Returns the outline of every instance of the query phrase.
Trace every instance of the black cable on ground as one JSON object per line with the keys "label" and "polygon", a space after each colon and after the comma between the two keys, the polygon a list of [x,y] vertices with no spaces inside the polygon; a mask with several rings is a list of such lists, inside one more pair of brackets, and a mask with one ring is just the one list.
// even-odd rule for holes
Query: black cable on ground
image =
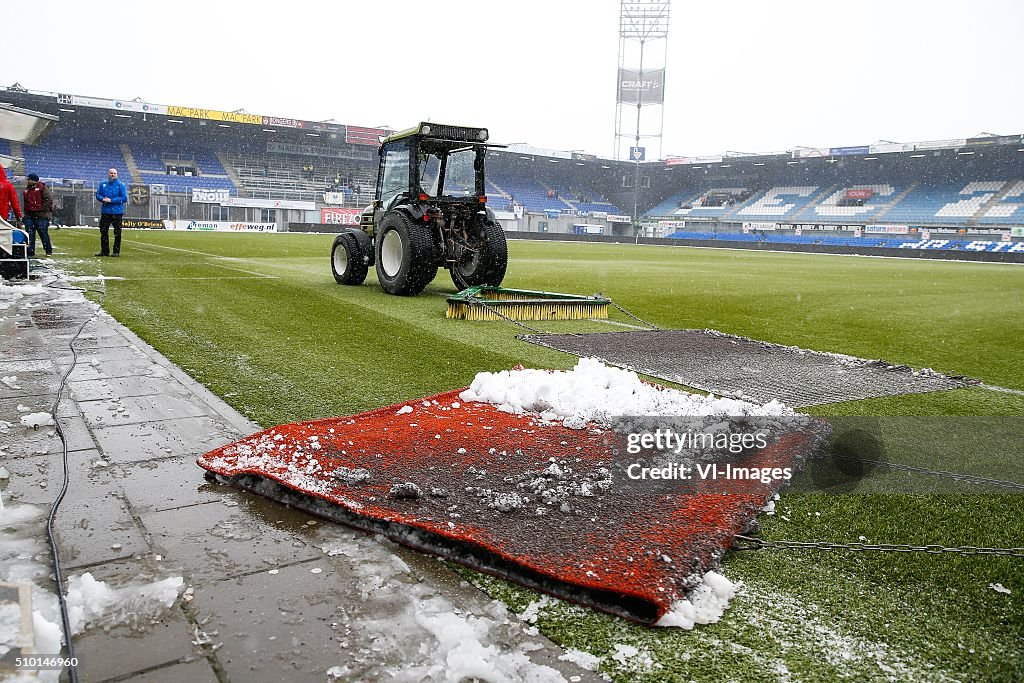
{"label": "black cable on ground", "polygon": [[[72,362],[62,377],[51,412],[57,434],[62,442],[63,479],[61,489],[51,506],[47,520],[46,531],[53,559],[55,579],[68,662],[68,674],[70,683],[78,683],[77,670],[75,659],[72,632],[64,590],[62,573],[58,550],[53,532],[53,527],[58,509],[68,489],[69,484],[68,449],[67,440],[58,418],[57,413],[64,389],[70,375],[77,365],[77,351],[74,345],[86,326],[96,318],[99,312],[99,310],[83,322],[69,342],[69,347],[72,353]],[[50,283],[43,286],[50,288],[69,291],[92,292],[105,296],[105,290],[93,290],[76,287],[61,287]]]}

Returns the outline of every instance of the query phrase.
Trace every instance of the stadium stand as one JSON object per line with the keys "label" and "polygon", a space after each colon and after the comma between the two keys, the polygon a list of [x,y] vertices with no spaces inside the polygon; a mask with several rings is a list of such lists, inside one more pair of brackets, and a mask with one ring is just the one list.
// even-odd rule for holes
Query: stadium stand
{"label": "stadium stand", "polygon": [[372,201],[376,180],[376,165],[360,164],[354,161],[318,158],[314,160],[307,157],[280,154],[241,152],[226,152],[225,158],[240,182],[247,196],[274,199],[314,201],[322,197],[325,192],[339,191],[346,195],[346,203],[364,206]]}
{"label": "stadium stand", "polygon": [[[218,158],[214,149],[192,142],[184,144],[174,144],[135,141],[126,146],[141,174],[141,181],[147,183],[163,183],[169,191],[187,191],[194,187],[206,189],[228,189],[231,194],[236,194],[238,189],[231,180]],[[169,168],[190,169],[186,175],[168,171]]]}
{"label": "stadium stand", "polygon": [[759,196],[755,196],[749,203],[733,212],[736,217],[746,219],[782,219],[805,207],[812,199],[820,188],[816,185],[808,186],[773,187]]}
{"label": "stadium stand", "polygon": [[977,218],[978,224],[1004,224],[1008,222],[1019,223],[1024,223],[1024,181],[1007,182],[1002,191],[997,193],[982,210]]}
{"label": "stadium stand", "polygon": [[655,205],[646,215],[652,217],[677,218],[718,218],[724,221],[776,221],[795,224],[802,223],[847,225],[882,220],[888,223],[905,223],[918,225],[1019,224],[1024,216],[1024,181],[987,179],[955,183],[918,182],[891,177],[864,183],[844,182],[818,186],[774,186],[755,190],[751,197],[732,206],[714,201],[712,206],[703,205],[710,198],[730,193],[737,194],[743,188],[714,185],[698,189],[688,188]]}
{"label": "stadium stand", "polygon": [[[865,220],[870,219],[882,209],[891,205],[896,197],[901,193],[901,188],[888,184],[873,185],[859,184],[840,187],[806,210],[795,214],[796,217],[811,222],[829,222],[854,218]],[[871,195],[850,201],[850,192]]]}
{"label": "stadium stand", "polygon": [[[1024,140],[1020,135],[908,144],[885,143],[881,153],[798,149],[784,154],[686,158],[638,164],[519,144],[487,152],[487,201],[507,230],[573,232],[577,223],[600,223],[603,235],[632,236],[638,231],[629,219],[635,204],[646,236],[661,236],[673,230],[680,239],[760,241],[771,244],[900,244],[933,227],[942,235],[976,234],[980,240],[1008,237],[1019,240],[1024,214]],[[94,223],[99,215],[90,191],[112,165],[134,191],[129,215],[153,220],[168,219],[274,222],[283,230],[291,224],[351,223],[352,211],[372,202],[377,174],[376,142],[383,129],[197,109],[173,116],[127,102],[0,88],[11,103],[62,117],[51,133],[33,148],[0,142],[0,153],[25,157],[27,169],[48,180],[61,200],[62,221]],[[225,190],[236,199],[222,203],[214,193],[192,195],[192,189]],[[927,249],[967,249],[956,240],[937,243]],[[864,227],[864,237],[853,237],[850,228]],[[806,228],[801,235],[789,234],[797,225]],[[762,234],[740,232],[744,224]]]}
{"label": "stadium stand", "polygon": [[[946,239],[935,239],[923,240],[917,236],[873,237],[869,236],[859,237],[850,235],[810,234],[799,235],[756,232],[749,233],[694,231],[678,231],[666,236],[673,239],[711,241],[717,241],[726,244],[740,242],[760,242],[779,245],[794,244],[819,245],[849,247],[920,249],[954,251],[958,250],[979,251],[994,251],[1005,250],[1024,251],[1024,242],[1000,242],[992,240]],[[1020,245],[1020,249],[1013,246]]]}
{"label": "stadium stand", "polygon": [[105,180],[108,168],[116,168],[121,178],[127,183],[132,179],[120,147],[122,141],[105,135],[101,130],[85,127],[57,127],[37,145],[24,147],[25,165],[43,179],[57,184],[66,180],[96,183]]}
{"label": "stadium stand", "polygon": [[575,210],[573,206],[559,197],[554,189],[546,185],[535,176],[525,172],[518,172],[494,169],[493,174],[493,182],[504,190],[513,201],[521,205],[528,211],[537,212]]}

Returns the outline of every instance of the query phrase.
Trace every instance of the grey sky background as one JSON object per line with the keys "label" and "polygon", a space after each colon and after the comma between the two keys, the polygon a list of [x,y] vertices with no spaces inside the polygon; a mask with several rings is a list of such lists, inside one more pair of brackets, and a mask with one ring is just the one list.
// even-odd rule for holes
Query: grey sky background
{"label": "grey sky background", "polygon": [[[7,59],[1,84],[19,82],[29,89],[208,108],[370,126],[385,124],[401,129],[423,119],[490,127],[493,141],[613,155],[619,4],[616,0],[520,0],[504,3],[468,0],[345,2],[129,2],[96,4],[58,0],[41,7],[10,8],[17,25],[5,33]],[[667,155],[705,155],[726,151],[771,152],[799,146],[840,146],[964,137],[983,132],[1024,133],[1024,3],[1019,0],[860,0],[848,3],[806,0],[689,2],[673,0],[668,41],[663,153]],[[41,12],[42,22],[28,21],[27,12]]]}

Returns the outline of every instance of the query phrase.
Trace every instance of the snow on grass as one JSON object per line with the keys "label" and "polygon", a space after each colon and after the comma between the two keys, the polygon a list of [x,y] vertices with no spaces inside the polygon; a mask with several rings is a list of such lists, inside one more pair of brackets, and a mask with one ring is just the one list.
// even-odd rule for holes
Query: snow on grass
{"label": "snow on grass", "polygon": [[600,658],[588,652],[572,648],[568,648],[563,654],[559,656],[559,660],[569,662],[589,671],[597,671],[601,662]]}
{"label": "snow on grass", "polygon": [[677,627],[689,630],[693,629],[695,625],[715,623],[721,618],[737,590],[738,586],[716,571],[707,571],[703,577],[703,582],[694,589],[686,599],[674,602],[670,611],[663,616],[655,625],[665,627]]}
{"label": "snow on grass", "polygon": [[748,584],[743,587],[744,599],[748,604],[737,617],[744,619],[760,634],[766,646],[760,654],[751,652],[749,656],[761,667],[767,666],[770,656],[766,653],[775,649],[782,659],[803,656],[825,663],[835,671],[836,678],[846,680],[951,681],[960,679],[936,666],[934,662],[922,662],[892,646],[884,636],[876,640],[853,632],[850,626],[834,622],[825,611],[816,605],[770,589],[752,587]]}

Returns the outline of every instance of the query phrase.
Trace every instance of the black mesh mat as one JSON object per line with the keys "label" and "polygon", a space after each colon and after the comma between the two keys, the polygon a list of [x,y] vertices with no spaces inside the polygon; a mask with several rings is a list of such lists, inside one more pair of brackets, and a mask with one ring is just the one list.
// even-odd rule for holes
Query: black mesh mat
{"label": "black mesh mat", "polygon": [[976,382],[967,378],[942,375],[929,370],[916,371],[907,366],[779,345],[709,330],[655,330],[585,334],[525,334],[519,339],[582,357],[596,357],[609,364],[723,396],[733,396],[760,403],[776,399],[792,407],[798,407],[878,397],[938,391],[965,387]]}

